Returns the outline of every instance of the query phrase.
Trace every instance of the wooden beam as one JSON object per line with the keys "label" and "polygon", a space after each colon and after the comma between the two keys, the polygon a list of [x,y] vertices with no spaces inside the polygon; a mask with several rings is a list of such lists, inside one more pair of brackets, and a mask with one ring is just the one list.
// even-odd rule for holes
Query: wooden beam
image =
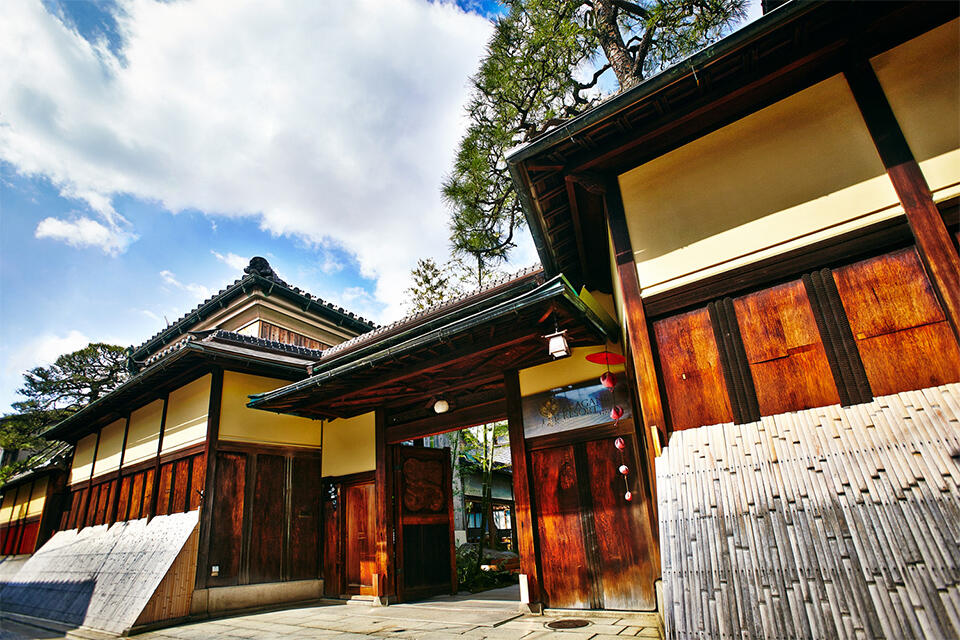
{"label": "wooden beam", "polygon": [[96,461],[98,453],[102,429],[98,429],[97,434],[90,476],[87,483],[87,491],[84,502],[84,507],[82,511],[83,518],[82,522],[78,520],[78,531],[84,528],[88,513],[91,498],[93,481],[93,476],[96,465]]}
{"label": "wooden beam", "polygon": [[513,494],[515,506],[514,515],[514,522],[518,543],[517,548],[519,553],[522,573],[526,575],[530,611],[537,613],[542,612],[541,575],[535,520],[533,516],[528,462],[523,424],[522,400],[518,372],[515,368],[504,372],[504,379],[509,436],[512,464]]}
{"label": "wooden beam", "polygon": [[204,493],[200,502],[200,525],[198,555],[196,574],[196,589],[206,588],[209,576],[208,567],[208,562],[210,543],[210,533],[212,522],[213,503],[216,498],[215,493],[216,454],[218,445],[223,383],[223,368],[215,367],[212,371],[212,376],[208,410],[208,424],[205,445],[205,464],[206,464]]}
{"label": "wooden beam", "polygon": [[845,72],[845,76],[889,177],[904,209],[923,265],[956,336],[960,341],[960,259],[940,214],[932,198],[929,187],[919,166],[911,151],[879,81],[868,60],[862,59]]}
{"label": "wooden beam", "polygon": [[156,515],[158,503],[158,495],[160,483],[161,462],[161,457],[167,412],[169,393],[163,396],[161,415],[159,430],[157,452],[154,467],[153,485],[150,504],[148,508],[148,521]]}
{"label": "wooden beam", "polygon": [[375,491],[376,513],[376,544],[377,574],[375,578],[375,596],[381,605],[388,605],[396,595],[396,578],[394,568],[395,561],[394,552],[394,539],[392,475],[390,449],[386,440],[386,417],[382,408],[376,408],[375,413]]}
{"label": "wooden beam", "polygon": [[641,474],[648,480],[644,484],[645,500],[653,534],[656,539],[658,530],[654,452],[658,449],[654,437],[662,437],[666,432],[666,422],[650,332],[647,321],[621,194],[616,175],[608,178],[604,199],[607,222],[612,242],[622,301],[626,333],[627,373],[639,396],[640,410],[643,419],[637,431],[641,462],[645,468],[641,469]]}
{"label": "wooden beam", "polygon": [[396,444],[409,440],[453,431],[494,421],[503,417],[507,412],[506,403],[502,399],[491,402],[477,404],[454,410],[444,414],[434,415],[387,427],[386,432],[386,444]]}

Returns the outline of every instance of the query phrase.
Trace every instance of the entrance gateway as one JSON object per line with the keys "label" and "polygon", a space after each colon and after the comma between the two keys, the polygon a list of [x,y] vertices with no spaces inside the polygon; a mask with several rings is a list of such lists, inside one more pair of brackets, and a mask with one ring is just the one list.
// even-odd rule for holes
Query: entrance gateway
{"label": "entrance gateway", "polygon": [[[654,581],[660,576],[648,451],[633,419],[634,403],[623,367],[590,362],[598,352],[618,352],[618,329],[596,296],[575,293],[561,276],[545,282],[541,272],[532,270],[473,295],[362,336],[329,350],[307,380],[253,398],[249,406],[324,420],[324,581],[327,596],[370,596],[382,603],[417,600],[457,590],[449,450],[406,446],[401,443],[507,418],[509,426],[515,526],[521,567],[521,602],[531,610],[557,608],[655,611]],[[330,472],[347,456],[370,456],[372,469],[342,476]],[[543,336],[565,330],[568,356],[554,360]],[[450,411],[437,415],[432,407],[442,397]],[[613,388],[599,382],[606,372],[612,373]]]}

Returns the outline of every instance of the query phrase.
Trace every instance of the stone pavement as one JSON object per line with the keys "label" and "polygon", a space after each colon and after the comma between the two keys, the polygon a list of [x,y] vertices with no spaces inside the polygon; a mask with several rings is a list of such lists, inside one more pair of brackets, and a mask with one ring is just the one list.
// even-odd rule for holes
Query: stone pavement
{"label": "stone pavement", "polygon": [[[337,640],[358,640],[392,638],[424,640],[608,640],[627,637],[662,638],[653,614],[618,614],[614,612],[565,612],[562,618],[557,612],[544,616],[521,615],[517,610],[516,587],[481,594],[431,599],[425,602],[376,607],[363,603],[324,603],[234,616],[178,625],[133,636],[138,640],[205,640],[211,638],[272,640],[279,639],[313,638]],[[546,623],[567,618],[588,620],[589,626],[568,630],[550,630]],[[11,630],[9,637],[0,632],[0,640],[29,640],[53,637],[49,635],[31,635],[19,628]]]}

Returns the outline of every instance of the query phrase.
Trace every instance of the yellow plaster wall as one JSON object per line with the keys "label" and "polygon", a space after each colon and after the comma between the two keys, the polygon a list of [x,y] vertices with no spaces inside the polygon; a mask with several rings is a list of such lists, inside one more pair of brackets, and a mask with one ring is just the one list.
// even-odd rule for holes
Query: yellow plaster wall
{"label": "yellow plaster wall", "polygon": [[0,505],[0,526],[6,525],[10,520],[13,511],[13,507],[16,496],[16,489],[11,490],[7,490],[4,494],[2,502]]}
{"label": "yellow plaster wall", "polygon": [[233,372],[224,372],[224,378],[219,433],[219,439],[225,440],[310,447],[321,447],[321,422],[305,418],[250,409],[246,405],[249,400],[248,395],[271,391],[287,385],[288,381]]}
{"label": "yellow plaster wall", "polygon": [[17,495],[14,504],[13,520],[19,520],[24,519],[27,515],[28,506],[30,497],[30,483],[17,487]]}
{"label": "yellow plaster wall", "polygon": [[119,419],[106,426],[101,430],[100,441],[93,469],[93,476],[96,477],[112,471],[119,470],[126,419]]}
{"label": "yellow plaster wall", "polygon": [[[594,377],[598,379],[607,369],[606,365],[590,363],[585,359],[586,355],[605,350],[604,344],[591,347],[577,347],[573,349],[569,357],[519,371],[519,379],[522,396],[526,396],[535,394],[562,386],[584,381]],[[624,369],[623,365],[610,366],[610,370],[619,375]],[[620,345],[611,345],[608,350],[621,354]]]}
{"label": "yellow plaster wall", "polygon": [[322,472],[324,477],[337,476],[375,470],[375,416],[374,411],[351,418],[323,422]]}
{"label": "yellow plaster wall", "polygon": [[960,84],[960,20],[954,20],[873,58],[871,62],[907,141],[927,180],[935,199],[940,200],[960,193]]}
{"label": "yellow plaster wall", "polygon": [[160,428],[163,408],[163,399],[158,399],[132,412],[131,416],[123,462],[125,467],[155,457],[158,452]]}
{"label": "yellow plaster wall", "polygon": [[210,390],[212,376],[208,374],[169,393],[162,448],[162,453],[177,450],[204,441],[206,437]]}
{"label": "yellow plaster wall", "polygon": [[844,77],[839,74],[619,176],[640,283],[645,295],[656,293],[903,213]]}
{"label": "yellow plaster wall", "polygon": [[97,434],[93,433],[80,439],[75,446],[74,455],[70,473],[70,484],[89,480],[93,466],[94,456],[97,438]]}
{"label": "yellow plaster wall", "polygon": [[40,516],[42,513],[45,502],[48,483],[48,478],[47,476],[34,480],[29,505],[27,511],[27,517]]}
{"label": "yellow plaster wall", "polygon": [[255,337],[259,337],[260,327],[260,321],[259,320],[252,322],[243,327],[236,330],[236,332],[241,334]]}

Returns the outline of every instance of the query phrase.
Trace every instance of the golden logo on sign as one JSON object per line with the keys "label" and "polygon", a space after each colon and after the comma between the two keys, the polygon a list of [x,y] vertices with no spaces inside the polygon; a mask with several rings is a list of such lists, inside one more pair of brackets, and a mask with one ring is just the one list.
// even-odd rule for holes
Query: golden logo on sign
{"label": "golden logo on sign", "polygon": [[546,419],[549,424],[556,424],[556,415],[560,408],[559,402],[554,398],[549,398],[543,402],[539,409],[539,414]]}

